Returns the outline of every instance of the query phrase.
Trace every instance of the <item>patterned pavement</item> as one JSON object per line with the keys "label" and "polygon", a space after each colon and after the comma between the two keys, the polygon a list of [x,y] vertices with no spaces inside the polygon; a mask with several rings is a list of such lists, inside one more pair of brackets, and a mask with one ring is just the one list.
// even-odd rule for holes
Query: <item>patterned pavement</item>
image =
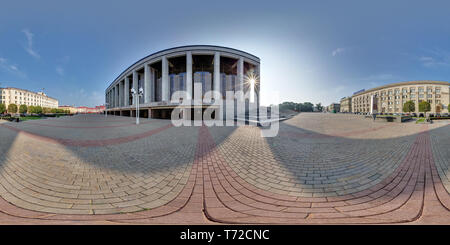
{"label": "patterned pavement", "polygon": [[279,136],[272,138],[260,138],[260,129],[252,126],[228,127],[173,127],[168,120],[142,119],[140,126],[135,126],[134,118],[92,115],[30,121],[18,123],[0,122],[0,224],[103,224],[132,223],[158,224],[249,223],[290,224],[319,223],[402,223],[450,224],[450,125],[448,120],[427,125],[411,123],[400,124],[376,122],[354,115],[303,113],[280,124]]}

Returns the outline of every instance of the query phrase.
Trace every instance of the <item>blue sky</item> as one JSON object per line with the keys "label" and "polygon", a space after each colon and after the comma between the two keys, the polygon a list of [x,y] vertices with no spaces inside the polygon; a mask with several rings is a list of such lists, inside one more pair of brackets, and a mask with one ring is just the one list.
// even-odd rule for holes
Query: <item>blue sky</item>
{"label": "blue sky", "polygon": [[261,58],[261,82],[262,104],[268,104],[277,102],[273,95],[276,90],[280,96],[277,100],[329,104],[362,88],[369,88],[392,82],[415,80],[435,80],[450,81],[450,1],[238,1],[44,1],[18,1],[3,2],[0,11],[0,87],[11,86],[37,91],[43,88],[48,95],[59,99],[60,104],[68,104],[93,106],[104,103],[104,91],[111,81],[132,63],[149,54],[169,47],[197,44],[206,44],[232,47],[252,53]]}

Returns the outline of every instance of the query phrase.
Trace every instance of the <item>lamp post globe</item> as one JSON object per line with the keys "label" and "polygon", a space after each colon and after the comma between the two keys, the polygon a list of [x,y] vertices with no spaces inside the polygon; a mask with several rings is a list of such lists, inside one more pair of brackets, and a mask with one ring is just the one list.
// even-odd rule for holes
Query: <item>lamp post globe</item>
{"label": "lamp post globe", "polygon": [[138,126],[139,122],[139,111],[140,97],[143,96],[144,92],[143,88],[142,87],[138,89],[138,93],[133,87],[131,90],[132,95],[135,100],[136,106],[136,123]]}

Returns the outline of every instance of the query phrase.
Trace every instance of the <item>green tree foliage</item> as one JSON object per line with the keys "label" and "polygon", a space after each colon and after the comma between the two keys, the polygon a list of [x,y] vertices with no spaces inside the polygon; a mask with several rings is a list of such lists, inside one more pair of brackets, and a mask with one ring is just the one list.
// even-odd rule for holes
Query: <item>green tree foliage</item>
{"label": "green tree foliage", "polygon": [[51,108],[44,107],[43,109],[42,107],[42,113],[46,114],[51,113]]}
{"label": "green tree foliage", "polygon": [[26,113],[28,109],[27,106],[28,105],[23,105],[23,104],[19,106],[19,113],[24,114],[22,113]]}
{"label": "green tree foliage", "polygon": [[439,105],[436,105],[435,111],[437,112],[435,113],[441,113],[441,111],[443,107],[441,104],[437,104]]}
{"label": "green tree foliage", "polygon": [[419,103],[419,111],[422,112],[429,112],[431,109],[431,107],[430,103],[427,102],[427,101],[423,101]]}
{"label": "green tree foliage", "polygon": [[36,114],[40,114],[43,113],[43,108],[40,106],[36,106],[35,108],[35,112]]}
{"label": "green tree foliage", "polygon": [[318,110],[318,111],[322,111],[323,109],[323,105],[322,107],[321,103],[317,103],[319,104],[316,104],[316,106]]}
{"label": "green tree foliage", "polygon": [[407,101],[403,106],[403,112],[414,112],[415,110],[415,104],[414,102],[410,100],[411,101]]}
{"label": "green tree foliage", "polygon": [[28,105],[28,113],[32,114],[35,113],[35,106],[30,105],[29,107]]}
{"label": "green tree foliage", "polygon": [[5,104],[0,103],[0,114],[2,114],[6,112],[6,108]]}
{"label": "green tree foliage", "polygon": [[18,107],[17,109],[17,105],[13,104],[9,104],[8,107],[8,113],[17,113]]}
{"label": "green tree foliage", "polygon": [[299,112],[312,112],[313,110],[314,105],[312,103],[308,102],[302,103],[288,102],[284,102],[280,104],[279,105],[279,109],[280,111],[288,109],[291,110]]}
{"label": "green tree foliage", "polygon": [[279,110],[291,110],[298,111],[298,104],[293,102],[284,102],[279,105]]}
{"label": "green tree foliage", "polygon": [[303,112],[312,112],[313,110],[314,105],[312,103],[308,102],[304,102],[303,104],[300,104],[300,111]]}

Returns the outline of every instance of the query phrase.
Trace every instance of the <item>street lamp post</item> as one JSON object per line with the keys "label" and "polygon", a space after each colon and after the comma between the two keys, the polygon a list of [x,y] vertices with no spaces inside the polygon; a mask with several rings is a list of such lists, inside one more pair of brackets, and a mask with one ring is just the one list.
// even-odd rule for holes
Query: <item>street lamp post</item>
{"label": "street lamp post", "polygon": [[142,95],[143,97],[144,91],[142,87],[141,87],[137,93],[133,87],[131,90],[133,98],[136,99],[136,125],[139,125],[139,99]]}

